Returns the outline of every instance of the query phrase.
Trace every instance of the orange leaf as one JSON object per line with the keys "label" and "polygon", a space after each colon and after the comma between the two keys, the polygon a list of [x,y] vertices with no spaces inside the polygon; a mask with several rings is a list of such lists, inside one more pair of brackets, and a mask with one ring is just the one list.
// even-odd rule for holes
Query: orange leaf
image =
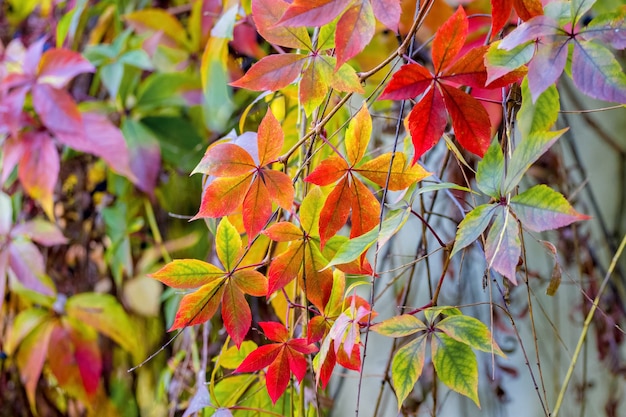
{"label": "orange leaf", "polygon": [[349,168],[348,164],[343,158],[336,156],[331,156],[320,163],[304,180],[305,181],[321,186],[329,185],[337,181],[344,176]]}
{"label": "orange leaf", "polygon": [[270,199],[275,202],[281,207],[286,210],[290,210],[292,206],[294,197],[294,188],[291,179],[285,173],[272,170],[265,169],[261,171],[261,177],[263,182],[269,193]]}
{"label": "orange leaf", "polygon": [[199,211],[193,219],[205,217],[215,218],[224,216],[232,213],[238,209],[243,202],[249,187],[252,174],[236,177],[218,178],[209,184],[204,193]]}
{"label": "orange leaf", "polygon": [[174,322],[169,331],[185,327],[203,323],[211,318],[215,313],[220,304],[221,299],[224,288],[224,280],[215,280],[201,287],[195,292],[185,295],[182,299],[178,310],[175,317]]}
{"label": "orange leaf", "polygon": [[268,110],[259,126],[257,140],[258,146],[259,166],[262,167],[274,161],[279,157],[284,141],[284,134],[281,125],[275,117],[271,110]]}
{"label": "orange leaf", "polygon": [[233,177],[242,175],[248,173],[257,166],[248,152],[238,145],[230,143],[219,143],[209,147],[197,167],[193,170],[192,174],[199,173],[221,177]]}

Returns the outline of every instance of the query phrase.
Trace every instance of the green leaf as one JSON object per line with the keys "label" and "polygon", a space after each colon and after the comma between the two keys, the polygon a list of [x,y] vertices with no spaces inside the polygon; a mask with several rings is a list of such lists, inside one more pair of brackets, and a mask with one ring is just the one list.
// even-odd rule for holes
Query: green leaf
{"label": "green leaf", "polygon": [[554,84],[548,87],[537,99],[533,104],[531,93],[528,84],[528,79],[526,76],[521,84],[522,102],[521,107],[517,115],[517,122],[523,140],[533,133],[550,129],[556,122],[560,108],[559,92]]}
{"label": "green leaf", "polygon": [[[503,187],[503,193],[506,194],[514,190],[523,176],[533,163],[537,161],[568,129],[563,129],[558,131],[537,131],[529,134],[527,137],[523,138],[521,142],[515,150],[512,155]],[[532,103],[532,100],[527,101]]]}
{"label": "green leaf", "polygon": [[517,46],[511,50],[499,49],[500,40],[491,44],[485,56],[485,60],[488,78],[487,76],[486,85],[499,78],[511,72],[528,63],[533,57],[535,50],[535,43],[525,43]]}
{"label": "green leaf", "polygon": [[220,222],[217,228],[216,243],[216,247],[217,255],[227,271],[231,271],[235,266],[235,264],[239,258],[242,246],[242,240],[237,230],[230,222],[226,216]]}
{"label": "green leaf", "polygon": [[324,205],[325,200],[322,192],[319,187],[313,187],[307,194],[303,200],[300,209],[300,220],[302,229],[311,236],[319,236],[319,220],[321,211]]}
{"label": "green leaf", "polygon": [[457,190],[475,194],[479,194],[477,192],[472,190],[469,188],[453,183],[445,182],[441,182],[443,183],[439,183],[421,187],[415,193],[415,195],[419,195],[424,193],[442,190],[447,189]]}
{"label": "green leaf", "polygon": [[570,205],[563,195],[543,184],[533,187],[516,196],[511,199],[511,207],[514,212],[525,228],[536,232],[540,232],[554,229],[566,226],[576,221],[586,220],[591,217],[579,213]]}
{"label": "green leaf", "polygon": [[244,341],[238,349],[237,346],[231,346],[220,354],[216,360],[219,360],[219,365],[227,369],[236,369],[247,356],[258,347],[256,343],[252,341]]}
{"label": "green leaf", "polygon": [[475,355],[469,346],[463,343],[459,342],[443,333],[435,333],[431,340],[431,351],[433,363],[438,377],[443,383],[451,389],[473,400],[478,407],[480,407],[478,395],[478,366]]}
{"label": "green leaf", "polygon": [[426,335],[422,335],[413,340],[398,350],[393,359],[391,372],[393,383],[398,401],[398,409],[400,409],[404,401],[411,392],[422,372],[425,360],[427,341]]}
{"label": "green leaf", "polygon": [[20,312],[15,318],[9,334],[4,345],[4,350],[11,356],[25,337],[29,334],[47,318],[51,317],[48,311],[40,308],[29,308]]}
{"label": "green leaf", "polygon": [[210,130],[219,132],[226,130],[228,124],[234,109],[234,104],[232,98],[232,88],[228,85],[229,81],[228,71],[226,64],[228,61],[228,38],[211,37],[206,47],[202,58],[201,69],[203,92],[203,112],[205,124]]}
{"label": "green leaf", "polygon": [[395,316],[380,323],[372,327],[372,330],[382,335],[392,337],[403,337],[408,336],[422,330],[426,330],[426,325],[420,320],[413,315],[403,314],[404,315]]}
{"label": "green leaf", "polygon": [[130,318],[116,298],[109,294],[91,293],[81,293],[69,298],[66,305],[66,310],[68,315],[94,328],[101,333],[110,338],[127,351],[132,354],[136,361],[144,356],[144,348],[136,338],[137,330],[130,320]]}
{"label": "green leaf", "polygon": [[479,163],[477,168],[476,179],[478,188],[486,194],[498,200],[501,195],[501,185],[504,175],[504,157],[498,141],[495,141],[489,148],[483,158]]}
{"label": "green leaf", "polygon": [[392,213],[381,225],[380,234],[377,227],[362,235],[348,241],[341,246],[333,258],[326,267],[327,268],[336,265],[348,263],[356,259],[376,242],[379,241],[379,247],[382,247],[405,223],[410,213],[410,208],[399,210]]}
{"label": "green leaf", "polygon": [[505,357],[505,355],[493,340],[491,333],[485,324],[476,318],[464,315],[448,316],[435,326],[447,335],[459,342],[464,343],[475,349],[490,353],[492,351],[500,356]]}
{"label": "green leaf", "polygon": [[495,212],[496,204],[484,204],[475,208],[470,212],[466,216],[459,225],[456,235],[454,246],[450,256],[452,256],[459,251],[476,241],[488,226]]}
{"label": "green leaf", "polygon": [[137,68],[144,70],[149,70],[153,69],[153,66],[149,56],[144,50],[140,49],[135,49],[126,52],[119,57],[118,62]]}

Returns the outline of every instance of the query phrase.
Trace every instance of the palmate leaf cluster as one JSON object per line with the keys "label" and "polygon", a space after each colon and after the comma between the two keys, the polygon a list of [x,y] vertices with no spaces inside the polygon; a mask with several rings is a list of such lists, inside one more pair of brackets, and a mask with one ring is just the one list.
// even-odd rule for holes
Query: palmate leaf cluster
{"label": "palmate leaf cluster", "polygon": [[[169,331],[182,331],[205,323],[202,360],[192,351],[196,382],[185,415],[200,411],[219,416],[312,412],[319,404],[305,401],[305,389],[323,393],[337,368],[361,372],[368,331],[405,340],[390,355],[390,375],[399,410],[430,363],[440,382],[479,405],[477,350],[505,357],[488,326],[457,307],[437,306],[451,257],[477,246],[488,271],[517,286],[523,233],[537,234],[591,218],[575,209],[565,196],[546,184],[532,185],[525,174],[568,131],[554,130],[561,106],[556,82],[564,71],[583,94],[607,101],[626,104],[626,77],[612,51],[624,49],[626,7],[581,23],[595,1],[491,1],[491,21],[479,27],[472,22],[473,5],[450,7],[426,0],[408,27],[402,17],[406,4],[397,0],[255,0],[244,2],[196,0],[177,12],[156,8],[125,10],[112,0],[97,6],[102,13],[85,49],[77,37],[90,13],[86,1],[78,1],[60,23],[53,48],[45,37],[24,46],[19,39],[0,49],[0,140],[3,146],[0,182],[0,313],[17,308],[4,349],[14,358],[31,408],[35,411],[38,380],[52,374],[56,384],[92,412],[108,401],[101,338],[111,339],[137,363],[147,354],[135,332],[138,321],[124,309],[132,302],[115,297],[137,273],[169,286]],[[64,164],[79,152],[101,159],[110,198],[95,204],[104,232],[103,274],[111,275],[109,290],[65,295],[47,274],[44,252],[72,242],[59,221],[59,183]],[[439,241],[446,264],[430,303],[407,314],[378,318],[374,295],[364,296],[359,286],[371,288],[382,275],[378,259],[382,247],[410,224],[408,219],[419,219]],[[207,254],[171,260],[168,250],[193,249],[199,239],[163,241],[152,205],[176,205],[178,183],[196,181],[190,218],[212,248]],[[453,237],[435,229],[413,207],[422,195],[451,190],[472,194]],[[457,184],[440,181],[429,158],[444,151],[476,176]],[[431,12],[443,22],[430,28],[433,40],[423,43],[428,58],[415,62],[413,37]],[[410,105],[398,123],[393,147],[387,145],[377,121]],[[374,48],[389,29],[401,40],[384,55]],[[33,201],[48,219],[23,215],[14,209],[24,201]],[[175,351],[164,381],[174,376],[180,361]],[[71,89],[84,78],[89,86],[81,96]],[[513,105],[504,98],[519,89],[522,101]],[[212,363],[208,360],[209,339],[214,343]],[[209,322],[225,331],[209,334]],[[166,188],[167,176],[179,178]],[[15,20],[25,12],[16,7]],[[140,261],[132,256],[145,249]],[[495,100],[498,110],[486,106]]]}

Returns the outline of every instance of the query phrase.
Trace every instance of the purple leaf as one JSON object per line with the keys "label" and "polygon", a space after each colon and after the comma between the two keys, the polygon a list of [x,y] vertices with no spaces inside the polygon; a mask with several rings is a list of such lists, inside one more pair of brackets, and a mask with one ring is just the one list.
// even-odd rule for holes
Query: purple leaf
{"label": "purple leaf", "polygon": [[36,84],[33,88],[32,92],[33,96],[33,105],[38,115],[41,119],[43,123],[55,136],[61,142],[73,148],[80,149],[80,144],[85,141],[85,134],[83,125],[82,116],[74,101],[66,91],[54,88],[53,86],[46,84]]}
{"label": "purple leaf", "polygon": [[161,157],[160,148],[157,140],[151,132],[142,123],[126,118],[122,124],[122,131],[129,148],[130,165],[132,172],[137,180],[137,187],[152,197],[156,185],[158,173],[161,165]]}
{"label": "purple leaf", "polygon": [[188,407],[185,411],[182,417],[188,417],[195,413],[197,413],[201,410],[209,406],[213,406],[208,389],[204,383],[197,384],[197,388],[196,392],[191,399]]}
{"label": "purple leaf", "polygon": [[47,246],[61,245],[67,243],[67,240],[59,228],[53,223],[40,219],[36,219],[16,225],[11,232],[11,237],[17,237],[21,235],[25,236],[34,241],[42,245]]}
{"label": "purple leaf", "polygon": [[401,9],[400,1],[396,0],[371,0],[373,11],[376,18],[387,27],[397,33],[400,18],[402,10]]}
{"label": "purple leaf", "polygon": [[23,66],[22,67],[25,74],[35,75],[40,61],[42,56],[43,51],[46,40],[46,37],[43,37],[38,40],[29,46],[24,56]]}
{"label": "purple leaf", "polygon": [[0,191],[0,236],[6,236],[9,232],[13,223],[13,214],[11,198],[6,194]]}
{"label": "purple leaf", "polygon": [[17,166],[25,151],[25,145],[23,141],[10,136],[3,144],[2,153],[3,151],[2,169],[0,173],[0,184],[5,183],[12,171]]}
{"label": "purple leaf", "polygon": [[582,92],[591,97],[602,100],[620,103],[626,103],[626,77],[620,65],[611,52],[603,46],[594,42],[579,41],[575,43],[572,61],[572,75],[574,83]]}
{"label": "purple leaf", "polygon": [[40,278],[44,273],[44,260],[39,250],[33,243],[26,240],[19,239],[13,241],[9,247],[9,267],[23,286],[27,288],[38,292],[45,295],[53,296],[55,291],[43,284]]}
{"label": "purple leaf", "polygon": [[84,142],[78,145],[77,150],[90,153],[103,158],[112,169],[132,181],[137,183],[137,179],[133,173],[130,166],[130,157],[129,150],[121,130],[111,123],[105,115],[87,112],[82,114],[84,129],[86,133]]}
{"label": "purple leaf", "polygon": [[524,228],[537,232],[556,229],[570,224],[577,221],[590,219],[590,217],[577,212],[572,207],[562,194],[557,192],[546,185],[542,184],[533,187],[516,196],[511,199],[511,207]]}
{"label": "purple leaf", "polygon": [[500,206],[499,210],[494,219],[493,224],[488,234],[485,246],[485,254],[488,266],[507,278],[515,285],[517,285],[516,274],[516,269],[518,264],[521,251],[521,244],[519,234],[518,223],[505,206]]}
{"label": "purple leaf", "polygon": [[511,50],[517,46],[529,41],[548,36],[555,35],[558,31],[562,31],[555,20],[550,17],[543,15],[538,15],[523,23],[505,37],[499,45],[499,49]]}
{"label": "purple leaf", "polygon": [[622,49],[626,48],[626,7],[622,6],[618,11],[601,15],[593,19],[585,29],[579,33],[582,38],[586,40],[596,40],[603,44],[607,44],[616,49]]}
{"label": "purple leaf", "polygon": [[561,42],[540,44],[534,57],[531,61],[528,67],[528,81],[533,103],[550,85],[555,83],[562,73],[565,67],[568,53],[567,40]]}

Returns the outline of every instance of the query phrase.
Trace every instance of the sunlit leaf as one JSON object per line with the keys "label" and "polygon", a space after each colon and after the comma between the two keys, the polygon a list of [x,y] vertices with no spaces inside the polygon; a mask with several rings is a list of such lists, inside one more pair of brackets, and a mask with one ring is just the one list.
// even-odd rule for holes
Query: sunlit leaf
{"label": "sunlit leaf", "polygon": [[420,320],[412,315],[404,314],[402,315],[396,316],[379,323],[372,327],[372,330],[380,334],[391,337],[406,337],[419,331],[426,330],[426,325]]}
{"label": "sunlit leaf", "polygon": [[485,324],[476,318],[464,315],[456,315],[447,317],[437,324],[437,329],[441,330],[447,335],[459,342],[464,343],[475,349],[490,353],[493,352],[500,356],[505,357],[505,355],[493,340],[491,333]]}
{"label": "sunlit leaf", "polygon": [[393,384],[396,394],[398,402],[398,409],[400,409],[404,401],[412,391],[420,376],[424,367],[427,343],[427,339],[424,334],[411,341],[397,351],[394,356],[391,369]]}

